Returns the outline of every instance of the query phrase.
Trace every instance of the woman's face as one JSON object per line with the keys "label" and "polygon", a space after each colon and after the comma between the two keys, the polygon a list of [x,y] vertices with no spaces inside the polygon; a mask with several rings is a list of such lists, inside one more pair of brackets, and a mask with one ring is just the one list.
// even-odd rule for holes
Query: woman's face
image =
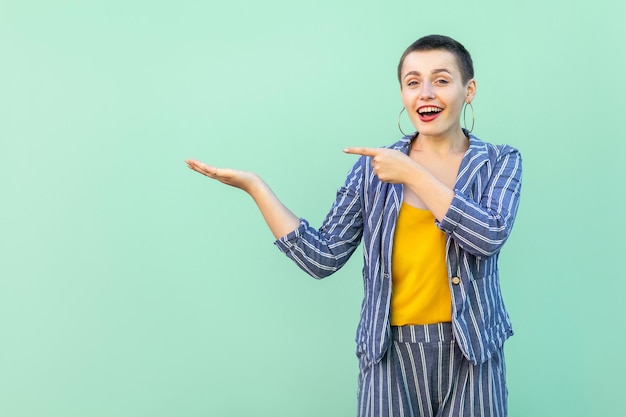
{"label": "woman's face", "polygon": [[474,99],[476,83],[473,79],[464,84],[460,68],[454,54],[446,50],[414,51],[407,55],[402,65],[401,76],[401,95],[403,104],[414,126],[421,136],[444,139],[452,137],[460,132],[460,115],[465,101],[470,102]]}

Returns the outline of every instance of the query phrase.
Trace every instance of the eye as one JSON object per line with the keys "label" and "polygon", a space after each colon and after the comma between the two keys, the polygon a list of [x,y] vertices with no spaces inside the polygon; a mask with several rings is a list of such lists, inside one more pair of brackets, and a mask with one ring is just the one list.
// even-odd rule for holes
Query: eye
{"label": "eye", "polygon": [[419,85],[419,82],[416,80],[410,80],[407,82],[407,86],[411,87],[415,87]]}
{"label": "eye", "polygon": [[437,79],[436,81],[435,79],[435,84],[444,85],[449,84],[449,81],[445,79]]}

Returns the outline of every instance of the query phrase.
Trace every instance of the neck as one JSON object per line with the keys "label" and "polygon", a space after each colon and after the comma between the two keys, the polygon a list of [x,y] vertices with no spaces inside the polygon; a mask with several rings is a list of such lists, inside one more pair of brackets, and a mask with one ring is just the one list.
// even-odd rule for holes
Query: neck
{"label": "neck", "polygon": [[459,128],[454,134],[446,136],[430,136],[418,134],[412,146],[412,150],[417,151],[426,151],[436,153],[441,155],[445,155],[463,153],[468,149],[469,142],[463,131]]}

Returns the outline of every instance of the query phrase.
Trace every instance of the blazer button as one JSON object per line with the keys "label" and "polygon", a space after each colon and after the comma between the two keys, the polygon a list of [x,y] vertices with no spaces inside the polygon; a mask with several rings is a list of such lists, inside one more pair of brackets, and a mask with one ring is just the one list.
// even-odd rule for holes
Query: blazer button
{"label": "blazer button", "polygon": [[453,276],[451,280],[452,284],[457,285],[461,282],[461,279],[457,276]]}

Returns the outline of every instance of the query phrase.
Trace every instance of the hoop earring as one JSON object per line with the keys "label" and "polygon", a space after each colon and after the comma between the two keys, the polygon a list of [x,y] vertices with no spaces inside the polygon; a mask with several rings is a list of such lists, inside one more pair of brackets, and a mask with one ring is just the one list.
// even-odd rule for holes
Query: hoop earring
{"label": "hoop earring", "polygon": [[[467,130],[470,134],[473,130],[475,121],[475,116],[473,106],[470,102],[466,102],[463,109],[463,123],[465,130]],[[471,127],[469,130],[467,129],[466,118],[466,110],[468,105],[470,106],[472,113],[472,120]]]}
{"label": "hoop earring", "polygon": [[409,136],[402,130],[400,122],[402,113],[405,111],[405,108],[403,107],[400,112],[398,116],[398,127],[403,136]]}

